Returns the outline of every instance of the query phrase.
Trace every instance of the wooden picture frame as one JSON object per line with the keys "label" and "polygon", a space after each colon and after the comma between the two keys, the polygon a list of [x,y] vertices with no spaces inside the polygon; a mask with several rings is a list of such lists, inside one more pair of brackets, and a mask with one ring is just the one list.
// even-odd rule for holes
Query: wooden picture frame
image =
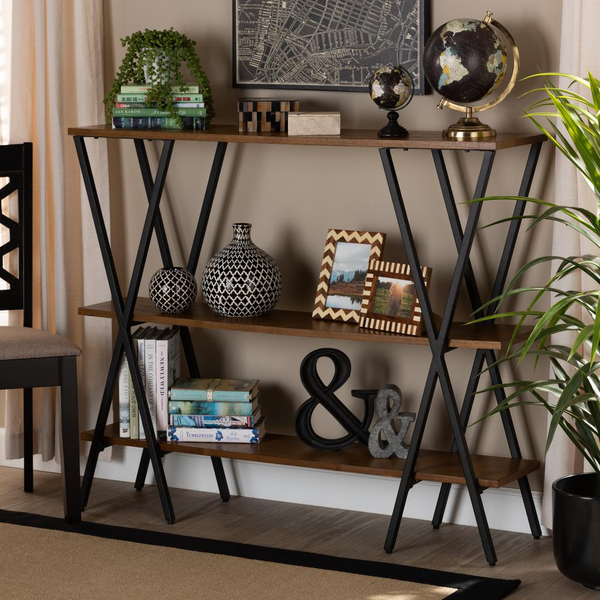
{"label": "wooden picture frame", "polygon": [[312,318],[347,322],[359,324],[360,312],[366,278],[370,264],[381,257],[385,238],[385,233],[330,229],[327,236]]}
{"label": "wooden picture frame", "polygon": [[[359,323],[360,327],[379,330],[403,335],[420,336],[422,331],[422,313],[409,265],[401,263],[373,260],[370,264],[366,279]],[[421,267],[426,289],[429,288],[432,270],[430,267]],[[410,294],[411,299],[409,308],[404,306],[407,299],[406,288],[408,284],[412,287]]]}

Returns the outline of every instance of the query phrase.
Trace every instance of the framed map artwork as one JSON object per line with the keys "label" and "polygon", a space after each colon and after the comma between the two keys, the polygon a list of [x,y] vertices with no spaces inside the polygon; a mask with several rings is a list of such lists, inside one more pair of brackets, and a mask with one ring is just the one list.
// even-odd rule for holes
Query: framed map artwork
{"label": "framed map artwork", "polygon": [[415,79],[415,94],[425,94],[427,89],[422,66],[423,47],[429,32],[429,0],[233,0],[233,83],[235,87],[274,89],[300,89],[342,91],[365,91],[371,75],[380,67],[403,65]]}

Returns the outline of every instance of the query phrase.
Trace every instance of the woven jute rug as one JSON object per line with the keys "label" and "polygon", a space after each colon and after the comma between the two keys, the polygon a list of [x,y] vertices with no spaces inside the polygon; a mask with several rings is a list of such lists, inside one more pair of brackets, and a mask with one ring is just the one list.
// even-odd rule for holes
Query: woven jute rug
{"label": "woven jute rug", "polygon": [[214,600],[399,600],[500,600],[512,592],[521,582],[482,578],[438,571],[219,541],[90,523],[69,525],[59,519],[24,513],[0,511],[0,595],[3,600],[74,600],[89,599],[134,600],[203,599]]}

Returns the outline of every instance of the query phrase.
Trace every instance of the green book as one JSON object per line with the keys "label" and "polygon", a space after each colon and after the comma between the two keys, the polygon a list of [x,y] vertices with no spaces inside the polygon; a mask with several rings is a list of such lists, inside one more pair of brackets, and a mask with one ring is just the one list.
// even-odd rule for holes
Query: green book
{"label": "green book", "polygon": [[212,402],[208,401],[204,402],[188,401],[169,401],[168,408],[169,415],[186,415],[209,416],[243,416],[250,417],[258,406],[258,399],[253,402]]}
{"label": "green book", "polygon": [[[162,111],[155,108],[115,108],[113,111],[113,116],[118,117],[171,117],[171,114],[167,111]],[[206,117],[206,108],[176,108],[176,114],[181,117]]]}
{"label": "green book", "polygon": [[[172,95],[172,102],[196,102],[200,103],[204,101],[202,94],[188,93],[177,93]],[[117,102],[132,103],[146,103],[146,93],[129,94],[117,93]]]}
{"label": "green book", "polygon": [[[122,85],[120,90],[121,94],[141,94],[145,93],[150,90],[153,86],[144,84],[140,85],[135,85]],[[171,88],[173,93],[176,94],[184,93],[191,94],[196,94],[200,93],[200,89],[198,85],[194,85],[178,86],[176,85]]]}
{"label": "green book", "polygon": [[170,400],[209,401],[226,401],[239,402],[248,401],[255,398],[258,394],[258,380],[231,379],[211,378],[190,378],[177,382],[170,388]]}

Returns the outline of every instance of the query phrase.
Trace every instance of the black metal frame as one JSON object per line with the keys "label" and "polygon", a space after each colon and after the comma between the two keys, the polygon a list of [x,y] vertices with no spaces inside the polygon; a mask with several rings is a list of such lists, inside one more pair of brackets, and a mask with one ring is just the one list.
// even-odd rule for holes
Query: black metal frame
{"label": "black metal frame", "polygon": [[[380,156],[407,257],[412,272],[432,355],[431,363],[384,547],[387,553],[392,552],[396,542],[409,490],[416,482],[415,475],[416,463],[436,386],[439,381],[454,438],[452,452],[458,452],[487,561],[491,565],[496,563],[496,555],[481,497],[482,490],[478,484],[465,436],[465,432],[484,362],[488,363],[493,384],[501,383],[501,377],[493,350],[477,350],[461,411],[457,405],[445,356],[449,350],[449,332],[457,306],[461,284],[465,279],[472,309],[480,309],[482,303],[469,257],[483,204],[478,202],[471,203],[464,232],[459,218],[451,185],[441,150],[431,150],[458,254],[441,323],[438,330],[435,324],[407,211],[401,192],[390,149],[379,149]],[[164,141],[156,177],[153,181],[143,140],[134,140],[149,205],[126,301],[122,296],[83,137],[74,136],[75,143],[107,274],[119,329],[84,477],[81,504],[87,504],[99,453],[103,450],[103,437],[121,358],[125,352],[130,368],[148,445],[143,452],[135,484],[135,489],[142,490],[150,462],[153,467],[166,519],[172,524],[175,518],[161,461],[166,452],[161,451],[152,427],[146,398],[134,354],[130,329],[133,324],[133,311],[152,234],[155,230],[164,266],[172,266],[172,261],[159,206],[174,143],[172,139]],[[227,146],[224,141],[217,146],[187,266],[193,274],[196,270]],[[504,287],[520,227],[520,220],[511,221],[491,297],[499,295]],[[533,537],[540,537],[541,531],[527,477],[518,480]],[[474,195],[475,199],[485,196],[496,153],[492,150],[485,150]],[[531,148],[520,187],[519,196],[527,196],[530,190],[542,144],[534,143]],[[510,412],[502,412],[502,421],[511,454],[514,458],[522,458]],[[199,376],[199,371],[188,328],[182,328],[182,341],[191,376]],[[229,492],[221,459],[213,456],[212,461],[221,497],[226,502],[229,498]],[[441,525],[450,489],[450,484],[443,483],[433,521],[435,529]],[[517,200],[513,216],[523,216],[525,202]],[[495,395],[499,403],[506,397],[501,389]]]}
{"label": "black metal frame", "polygon": [[[240,83],[237,77],[238,73],[237,30],[237,11],[239,0],[232,0],[232,87],[237,88],[255,89],[306,90],[332,92],[368,92],[368,85],[360,86],[344,86],[308,84],[304,85],[296,84],[271,84],[259,82],[255,83]],[[419,30],[419,52],[420,86],[414,90],[414,95],[427,95],[431,93],[431,88],[424,73],[423,60],[425,44],[431,32],[431,0],[413,0],[419,4],[419,10],[421,17],[421,26]]]}
{"label": "black metal frame", "polygon": [[[148,201],[148,208],[126,298],[122,293],[84,139],[82,136],[75,136],[74,141],[110,288],[118,326],[118,332],[84,476],[82,486],[82,509],[87,505],[99,454],[104,449],[103,436],[107,421],[121,361],[124,354],[129,364],[147,445],[142,454],[135,485],[136,490],[142,490],[149,464],[152,465],[165,517],[168,523],[175,523],[175,516],[161,459],[166,454],[161,451],[153,428],[147,400],[135,356],[131,331],[134,309],[153,232],[155,230],[163,262],[166,267],[172,266],[172,260],[160,211],[160,203],[175,142],[171,140],[164,140],[155,179],[152,178],[144,140],[134,140]],[[194,274],[197,266],[227,146],[227,143],[218,143],[187,267]],[[181,331],[182,344],[191,376],[199,376],[199,371],[189,331],[185,326]],[[212,461],[222,500],[227,502],[230,497],[221,459],[215,457]]]}
{"label": "black metal frame", "polygon": [[[466,227],[463,233],[451,186],[441,150],[432,150],[434,161],[458,253],[458,255],[439,331],[436,326],[422,275],[421,266],[395,169],[389,149],[381,149],[380,154],[408,260],[415,279],[415,284],[432,353],[432,359],[399,489],[385,543],[386,552],[391,553],[395,545],[409,490],[415,483],[416,463],[435,389],[439,380],[454,439],[452,451],[458,452],[487,561],[491,566],[498,562],[481,497],[481,490],[477,482],[465,436],[465,432],[484,360],[491,366],[496,360],[492,350],[477,350],[462,409],[459,413],[445,358],[448,351],[449,332],[457,305],[461,283],[465,279],[470,300],[474,310],[479,309],[482,305],[469,257],[483,204],[475,201],[470,206]],[[502,293],[515,246],[520,224],[519,220],[511,222],[493,289],[492,298]],[[527,477],[522,477],[519,483],[533,537],[540,538],[541,531]],[[481,198],[485,196],[495,157],[495,151],[485,151],[474,197]],[[529,193],[541,148],[541,142],[531,147],[519,194],[525,196]],[[511,454],[514,458],[521,458],[515,430],[509,412],[502,412],[502,419]],[[440,526],[450,490],[450,484],[442,484],[433,522],[435,529]],[[494,385],[502,380],[497,366],[492,366],[490,372]],[[525,201],[517,201],[513,215],[523,215]],[[504,393],[496,393],[497,402],[502,402]]]}

